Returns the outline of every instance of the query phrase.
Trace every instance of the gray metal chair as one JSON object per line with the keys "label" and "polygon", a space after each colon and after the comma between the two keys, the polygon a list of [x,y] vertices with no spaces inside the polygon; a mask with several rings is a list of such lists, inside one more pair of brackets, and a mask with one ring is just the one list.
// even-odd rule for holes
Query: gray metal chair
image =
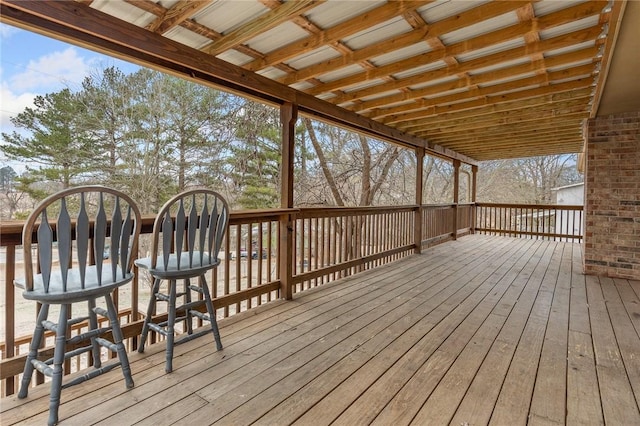
{"label": "gray metal chair", "polygon": [[[217,349],[223,350],[216,319],[216,315],[205,276],[206,272],[218,266],[220,262],[218,256],[222,241],[228,229],[229,211],[228,205],[221,195],[214,191],[203,189],[193,189],[179,194],[168,201],[159,212],[154,222],[153,237],[150,257],[134,261],[137,266],[148,270],[153,278],[152,290],[138,351],[143,353],[148,332],[152,330],[166,337],[166,359],[165,372],[172,372],[173,346],[198,336],[193,334],[193,317],[209,321]],[[154,322],[153,317],[157,302],[167,302],[167,321]],[[186,321],[187,335],[175,341],[175,321]],[[177,293],[177,280],[184,280],[184,291]],[[166,293],[161,292],[161,281],[168,281]],[[176,306],[176,299],[182,297],[183,302],[182,306]],[[197,285],[190,285],[191,278],[197,278]],[[192,292],[199,298],[192,301]]]}
{"label": "gray metal chair", "polygon": [[[16,287],[23,289],[23,298],[39,302],[41,306],[26,362],[18,397],[26,398],[34,369],[51,378],[49,425],[56,424],[62,389],[80,383],[120,366],[128,389],[134,385],[117,313],[111,295],[114,290],[132,280],[133,257],[141,227],[140,212],[131,198],[116,190],[100,186],[83,186],[64,190],[48,197],[39,204],[27,219],[23,229],[25,278],[15,280]],[[92,351],[93,370],[63,384],[63,365],[65,360]],[[55,333],[54,357],[43,361],[38,356],[46,329]],[[117,353],[117,361],[103,365],[100,358],[101,346]],[[70,326],[88,321],[88,330],[79,335],[70,336]],[[75,317],[71,306],[78,303],[88,304],[88,312]],[[59,305],[59,318],[57,323],[48,320],[50,305]],[[99,325],[98,315],[108,319],[108,326]],[[106,309],[95,304],[98,298],[104,298]],[[37,241],[37,256],[32,256],[32,245]],[[110,331],[113,339],[108,341],[104,335]],[[55,224],[48,219],[57,215]]]}

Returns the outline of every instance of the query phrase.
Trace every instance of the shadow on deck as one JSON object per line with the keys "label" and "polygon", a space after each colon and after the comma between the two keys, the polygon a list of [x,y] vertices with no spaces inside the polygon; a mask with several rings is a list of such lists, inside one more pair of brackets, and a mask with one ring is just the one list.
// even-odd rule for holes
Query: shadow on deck
{"label": "shadow on deck", "polygon": [[[106,424],[266,424],[379,424],[383,425],[424,424],[514,425],[521,424],[640,424],[640,298],[640,282],[583,276],[579,244],[473,235],[432,248],[419,255],[296,295],[293,301],[277,301],[220,322],[224,351],[217,352],[210,334],[176,347],[173,374],[164,374],[164,344],[151,345],[145,354],[130,354],[136,387],[126,392],[121,373],[117,370],[62,392],[61,423],[73,425]],[[46,424],[49,385],[33,388],[25,401],[12,396],[2,400],[1,424]]]}

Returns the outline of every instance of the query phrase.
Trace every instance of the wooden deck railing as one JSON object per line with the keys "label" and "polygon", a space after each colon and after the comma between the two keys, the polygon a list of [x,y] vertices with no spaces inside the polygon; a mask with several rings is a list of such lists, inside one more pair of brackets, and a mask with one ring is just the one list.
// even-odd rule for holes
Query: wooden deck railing
{"label": "wooden deck railing", "polygon": [[583,237],[583,206],[559,205],[535,205],[476,203],[476,220],[475,231],[484,234],[499,235],[524,238],[541,239],[548,239],[560,241],[580,242]]}
{"label": "wooden deck railing", "polygon": [[[527,215],[571,217],[574,224],[581,223],[581,209],[572,207],[477,204],[436,205],[388,207],[283,209],[235,212],[231,213],[229,233],[224,244],[221,264],[208,278],[219,319],[227,317],[289,294],[298,292],[408,256],[420,248],[443,242],[474,231],[535,238],[581,238],[581,232],[550,231],[549,225],[533,226]],[[0,223],[0,244],[5,252],[3,267],[4,306],[0,306],[0,320],[4,326],[4,341],[0,343],[1,358],[0,362],[1,396],[15,393],[18,376],[22,371],[36,316],[36,307],[14,292],[13,278],[23,272],[20,252],[22,221]],[[128,350],[135,350],[149,298],[149,279],[143,274],[136,273],[135,281],[118,290],[116,297]],[[144,216],[140,245],[142,253],[153,226],[154,216]],[[69,362],[66,374],[90,365],[91,360],[85,355]],[[287,241],[293,241],[288,248],[280,245]],[[524,228],[521,221],[514,221],[516,217],[524,218]],[[38,376],[34,382],[41,383],[44,379]],[[290,232],[291,236],[283,237],[282,232]],[[44,345],[52,346],[52,337]],[[78,333],[83,328],[81,324],[76,326]]]}

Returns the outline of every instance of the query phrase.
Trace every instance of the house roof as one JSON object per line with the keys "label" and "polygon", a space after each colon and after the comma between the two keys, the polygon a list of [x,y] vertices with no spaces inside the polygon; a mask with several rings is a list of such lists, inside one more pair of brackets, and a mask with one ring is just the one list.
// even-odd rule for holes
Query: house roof
{"label": "house roof", "polygon": [[[617,40],[626,8],[630,13],[623,24],[633,31],[629,22],[640,17],[637,6],[621,1],[410,1],[220,0],[214,1],[178,0],[79,0],[75,2],[53,2],[0,0],[3,21],[123,58],[276,103],[290,102],[299,104],[301,112],[337,122],[409,146],[423,146],[435,152],[470,161],[577,152],[582,151],[584,119],[595,116],[602,98],[610,105],[619,105],[622,97],[638,103],[640,84],[628,68],[628,60],[609,72],[614,56],[638,60],[637,39],[633,33]],[[617,83],[623,81],[628,85],[622,91]],[[617,95],[608,98],[605,88]],[[615,80],[606,82],[607,74]]]}

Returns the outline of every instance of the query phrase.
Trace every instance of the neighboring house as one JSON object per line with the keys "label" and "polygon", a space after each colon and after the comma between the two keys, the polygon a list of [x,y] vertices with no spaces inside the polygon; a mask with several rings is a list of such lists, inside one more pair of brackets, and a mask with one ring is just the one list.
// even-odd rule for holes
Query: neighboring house
{"label": "neighboring house", "polygon": [[[556,199],[556,204],[561,205],[579,205],[584,206],[584,182],[555,188],[551,191],[555,191]],[[575,215],[563,216],[557,217],[555,221],[555,228],[557,233],[567,232],[573,229],[573,233],[579,234],[581,229],[584,229],[584,215],[581,214],[577,216]]]}

